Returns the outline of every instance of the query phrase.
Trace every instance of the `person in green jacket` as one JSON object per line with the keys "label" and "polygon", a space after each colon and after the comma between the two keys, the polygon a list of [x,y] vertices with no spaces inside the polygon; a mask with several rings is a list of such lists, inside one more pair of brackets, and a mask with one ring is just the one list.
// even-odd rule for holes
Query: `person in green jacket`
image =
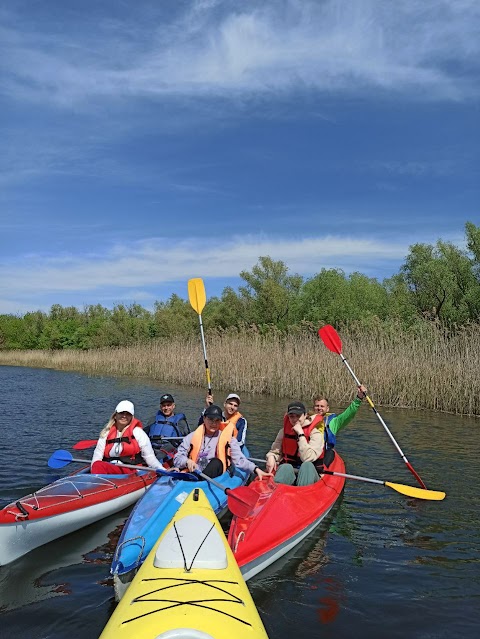
{"label": "person in green jacket", "polygon": [[[353,420],[360,406],[362,401],[367,394],[367,389],[363,384],[358,389],[356,397],[344,411],[338,415],[330,412],[329,401],[325,396],[321,395],[316,396],[313,401],[313,414],[322,416],[326,427],[330,430],[334,437],[346,426]],[[323,459],[323,463],[327,468],[333,460],[334,455],[332,443],[332,438],[328,441],[328,432],[327,430],[326,447]]]}
{"label": "person in green jacket", "polygon": [[334,434],[335,435],[347,425],[349,424],[354,417],[367,393],[367,389],[365,386],[361,385],[358,390],[357,395],[348,407],[341,414],[330,413],[329,401],[325,396],[321,395],[316,396],[313,401],[313,413],[322,416]]}
{"label": "person in green jacket", "polygon": [[[368,389],[363,385],[358,388],[356,397],[344,411],[337,415],[329,412],[329,403],[325,397],[319,396],[314,399],[314,412],[307,415],[305,407],[301,402],[293,402],[288,406],[287,415],[294,431],[297,436],[297,453],[300,460],[296,466],[299,474],[296,478],[293,462],[287,464],[286,449],[284,445],[285,426],[279,430],[276,438],[266,456],[266,472],[276,472],[274,482],[279,483],[301,486],[309,485],[318,481],[318,474],[323,468],[331,465],[335,455],[333,448],[335,444],[335,435],[354,418]],[[322,417],[322,422],[306,437],[303,430],[308,427],[317,416]],[[292,436],[287,434],[290,440]]]}

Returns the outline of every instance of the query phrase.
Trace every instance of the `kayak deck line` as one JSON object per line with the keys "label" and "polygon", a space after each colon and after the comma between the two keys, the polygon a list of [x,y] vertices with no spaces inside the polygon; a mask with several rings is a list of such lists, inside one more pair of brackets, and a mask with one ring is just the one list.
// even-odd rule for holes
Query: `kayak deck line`
{"label": "kayak deck line", "polygon": [[[239,581],[216,579],[208,579],[204,580],[172,577],[156,577],[141,579],[143,583],[150,582],[167,581],[174,582],[169,585],[164,586],[143,594],[131,600],[130,605],[146,603],[151,603],[156,601],[166,604],[157,609],[142,613],[122,621],[122,625],[139,619],[143,617],[165,611],[169,611],[173,608],[184,606],[188,606],[197,607],[221,614],[251,627],[251,623],[232,614],[221,610],[211,605],[204,605],[217,602],[245,606],[245,601],[241,598],[216,584],[221,584],[239,586]],[[159,599],[149,597],[173,588],[188,587],[192,585],[199,586],[205,586],[207,590],[212,589],[227,596],[226,598],[222,597],[213,598],[207,594],[202,598],[188,599]]]}
{"label": "kayak deck line", "polygon": [[[15,517],[16,520],[22,520],[30,517],[30,513],[26,510],[27,506],[40,515],[42,510],[48,509],[52,507],[52,502],[54,499],[56,505],[63,505],[75,501],[81,500],[87,497],[115,489],[121,487],[116,482],[107,476],[101,475],[88,475],[87,474],[74,477],[68,476],[38,490],[18,500],[14,504],[20,512],[16,512],[9,509],[5,512]],[[144,484],[143,478],[139,475],[135,478],[130,475],[122,475],[118,477],[130,478],[130,485],[135,485],[137,478],[139,484]],[[71,487],[73,491],[60,492],[57,490]],[[84,486],[83,492],[79,491]]]}
{"label": "kayak deck line", "polygon": [[201,487],[197,487],[185,497],[182,504],[169,520],[119,602],[101,635],[101,639],[129,639],[133,636],[145,639],[173,638],[184,639],[202,638],[231,639],[236,636],[245,639],[268,639],[260,617],[207,494]]}
{"label": "kayak deck line", "polygon": [[76,472],[57,479],[51,483],[5,505],[0,511],[0,566],[7,565],[36,548],[69,534],[130,506],[140,498],[157,478],[157,472],[143,468],[138,472],[126,474],[91,474],[89,465]]}
{"label": "kayak deck line", "polygon": [[223,487],[222,489],[212,485],[204,480],[196,481],[174,481],[168,476],[159,477],[133,509],[122,531],[113,556],[110,572],[113,576],[116,601],[120,601],[134,577],[165,528],[176,514],[183,502],[188,498],[189,494],[198,488],[203,489],[218,519],[228,510],[226,489],[234,489],[244,484],[249,476],[248,472],[236,468],[232,476],[227,470],[218,478]]}

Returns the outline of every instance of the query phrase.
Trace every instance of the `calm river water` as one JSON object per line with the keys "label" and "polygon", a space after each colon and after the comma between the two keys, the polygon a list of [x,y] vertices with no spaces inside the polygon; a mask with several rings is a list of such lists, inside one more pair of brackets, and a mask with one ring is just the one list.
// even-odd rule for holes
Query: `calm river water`
{"label": "calm river water", "polygon": [[[448,497],[442,502],[412,500],[386,487],[348,480],[343,496],[323,526],[288,555],[248,583],[270,639],[354,638],[477,638],[480,620],[479,420],[422,412],[381,410],[382,415],[411,463],[430,489],[444,490]],[[0,449],[0,507],[54,480],[58,475],[47,467],[47,459],[56,448],[67,448],[80,439],[95,438],[119,399],[132,399],[139,418],[145,420],[155,411],[160,393],[169,391],[194,425],[205,396],[200,389],[169,387],[144,380],[91,377],[75,373],[0,366],[0,384],[4,412],[3,443]],[[4,639],[97,639],[115,606],[109,569],[118,536],[128,513],[123,512],[37,550],[0,569],[0,636]],[[350,473],[406,484],[417,485],[373,413],[365,403],[352,424],[340,435],[338,446]],[[249,421],[248,444],[252,456],[263,456],[280,425],[286,402],[270,398],[245,399],[241,406]]]}

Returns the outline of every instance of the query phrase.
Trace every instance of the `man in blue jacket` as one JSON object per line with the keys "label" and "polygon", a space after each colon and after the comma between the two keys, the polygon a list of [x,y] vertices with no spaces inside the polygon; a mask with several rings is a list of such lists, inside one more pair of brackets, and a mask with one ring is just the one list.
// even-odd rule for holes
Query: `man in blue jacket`
{"label": "man in blue jacket", "polygon": [[[160,398],[160,408],[155,417],[153,423],[150,423],[144,430],[151,440],[154,449],[161,449],[167,453],[174,451],[176,446],[184,436],[190,433],[190,429],[186,417],[184,413],[175,413],[175,404],[173,396],[168,393],[164,393]],[[171,440],[178,437],[178,441]]]}

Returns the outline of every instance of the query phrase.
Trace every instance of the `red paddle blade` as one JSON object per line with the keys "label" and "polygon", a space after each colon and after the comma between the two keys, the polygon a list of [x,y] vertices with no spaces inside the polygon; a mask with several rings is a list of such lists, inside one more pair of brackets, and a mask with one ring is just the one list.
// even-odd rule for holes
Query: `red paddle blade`
{"label": "red paddle blade", "polygon": [[98,440],[83,440],[76,443],[71,447],[74,449],[81,449],[79,450],[91,448],[95,446],[96,446]]}
{"label": "red paddle blade", "polygon": [[241,486],[232,490],[228,490],[227,495],[228,507],[232,514],[240,518],[247,518],[252,512],[258,500],[259,494],[245,486]]}
{"label": "red paddle blade", "polygon": [[330,325],[326,325],[319,329],[318,333],[324,344],[329,350],[336,353],[341,354],[342,350],[342,343],[340,338],[338,334],[334,328]]}

